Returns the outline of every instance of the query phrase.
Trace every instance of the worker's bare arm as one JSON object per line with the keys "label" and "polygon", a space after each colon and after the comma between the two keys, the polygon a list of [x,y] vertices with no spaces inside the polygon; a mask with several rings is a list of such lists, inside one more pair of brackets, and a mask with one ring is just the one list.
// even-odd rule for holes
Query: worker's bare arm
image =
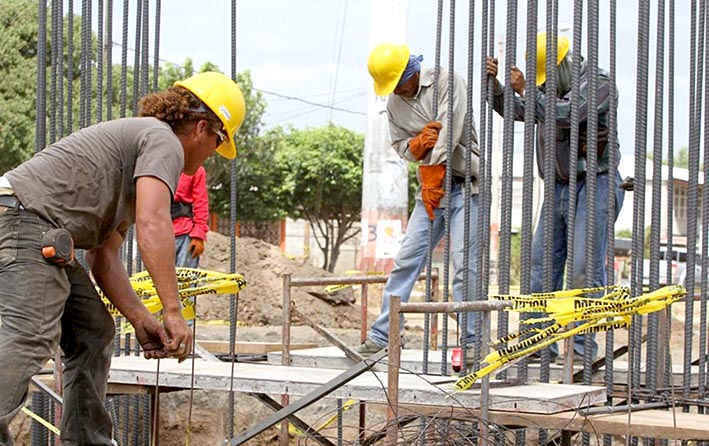
{"label": "worker's bare arm", "polygon": [[163,318],[169,339],[165,346],[168,353],[183,360],[190,353],[192,344],[192,333],[181,314],[181,308],[178,297],[177,280],[175,272],[175,247],[172,223],[170,212],[170,204],[172,196],[170,190],[164,182],[155,177],[145,176],[137,179],[136,186],[136,230],[138,246],[143,261],[152,278],[164,309]]}
{"label": "worker's bare arm", "polygon": [[161,358],[167,356],[163,344],[168,338],[163,328],[146,308],[136,294],[131,285],[126,271],[120,259],[120,247],[123,241],[121,235],[116,232],[100,247],[86,252],[86,259],[97,283],[106,296],[131,323],[136,331],[136,335],[144,350],[145,358]]}

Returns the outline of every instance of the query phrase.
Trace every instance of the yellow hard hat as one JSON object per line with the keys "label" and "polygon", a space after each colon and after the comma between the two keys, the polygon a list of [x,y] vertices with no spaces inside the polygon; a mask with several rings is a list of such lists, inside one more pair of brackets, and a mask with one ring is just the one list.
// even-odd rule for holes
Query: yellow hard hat
{"label": "yellow hard hat", "polygon": [[233,80],[224,74],[216,72],[203,72],[181,81],[175,82],[174,86],[182,87],[188,90],[198,98],[219,118],[229,137],[215,149],[222,156],[228,159],[234,159],[237,153],[235,142],[235,136],[244,119],[245,113],[245,102],[241,89]]}
{"label": "yellow hard hat", "polygon": [[381,43],[374,48],[371,52],[368,61],[368,70],[374,81],[374,90],[377,96],[386,96],[392,93],[396,87],[408,63],[410,52],[408,46],[390,43]]}
{"label": "yellow hard hat", "polygon": [[[547,37],[547,32],[540,32],[537,36],[537,48],[536,85],[539,86],[545,83],[546,79],[546,59]],[[570,40],[565,36],[560,36],[557,41],[557,52],[556,65],[558,66],[566,56],[570,47]]]}

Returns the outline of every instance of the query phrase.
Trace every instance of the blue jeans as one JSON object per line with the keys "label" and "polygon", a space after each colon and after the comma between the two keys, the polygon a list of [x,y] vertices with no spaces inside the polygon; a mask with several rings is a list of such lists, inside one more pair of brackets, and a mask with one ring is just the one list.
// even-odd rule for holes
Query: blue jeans
{"label": "blue jeans", "polygon": [[[421,200],[417,199],[407,227],[403,242],[395,261],[395,265],[385,286],[380,314],[370,330],[369,338],[375,343],[382,347],[386,346],[388,341],[389,311],[389,300],[391,295],[399,296],[403,302],[408,302],[412,290],[425,265],[428,248],[429,226],[430,219]],[[456,301],[464,301],[463,290],[465,273],[463,269],[464,248],[466,244],[464,238],[464,226],[465,208],[463,186],[459,184],[454,184],[451,191],[450,202],[451,209],[450,224],[450,250],[453,266],[453,296]],[[474,292],[477,273],[477,257],[478,235],[476,230],[478,210],[478,195],[470,196],[470,239],[468,244],[470,256],[468,272],[469,282],[469,294]],[[433,223],[433,241],[436,246],[444,235],[444,214],[447,210],[439,208],[435,210],[435,219]],[[469,312],[467,320],[467,328],[460,341],[470,345],[476,340],[475,317]],[[403,330],[403,317],[399,331]]]}
{"label": "blue jeans", "polygon": [[197,268],[199,265],[199,257],[193,258],[192,254],[189,250],[189,246],[191,241],[191,238],[188,233],[175,237],[176,253],[176,266],[180,267]]}
{"label": "blue jeans", "polygon": [[59,345],[64,352],[63,391],[64,401],[61,425],[61,440],[63,445],[110,445],[112,422],[104,406],[107,379],[113,348],[114,322],[98,295],[86,271],[79,264],[63,269],[46,262],[41,253],[42,232],[53,228],[49,223],[29,212],[0,207],[0,317],[0,356],[2,363],[0,370],[0,444],[11,444],[7,427],[27,396],[30,378],[42,369]]}
{"label": "blue jeans", "polygon": [[[585,248],[586,228],[587,191],[585,178],[578,180],[577,185],[574,244],[573,275],[571,284],[566,284],[569,289],[583,288],[589,286],[598,287],[607,285],[606,268],[606,261],[608,241],[607,227],[608,215],[608,201],[609,173],[597,174],[595,211],[596,215],[595,230],[593,235],[595,242],[594,276],[586,283],[585,266],[586,253]],[[552,290],[560,290],[564,289],[565,267],[567,256],[567,227],[569,215],[569,185],[557,182],[555,186],[554,207],[554,230],[552,250],[553,254],[552,279]],[[534,293],[544,291],[543,282],[544,218],[542,213],[533,240],[530,291]],[[621,181],[619,171],[613,170],[614,181],[612,185],[615,191],[615,222],[621,209],[624,198],[624,191],[618,187]],[[586,336],[590,336],[592,348],[592,358],[596,357],[598,349],[594,334],[578,335],[574,337],[574,351],[580,355],[584,355],[584,344]],[[552,358],[558,355],[558,346],[555,344],[550,346]],[[532,317],[541,317],[540,313],[528,313]]]}

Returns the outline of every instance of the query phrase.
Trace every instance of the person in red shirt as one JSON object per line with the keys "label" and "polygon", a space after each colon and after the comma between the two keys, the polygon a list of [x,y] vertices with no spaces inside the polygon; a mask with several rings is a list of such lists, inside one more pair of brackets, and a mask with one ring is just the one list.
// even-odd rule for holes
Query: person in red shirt
{"label": "person in red shirt", "polygon": [[176,249],[176,266],[196,268],[199,266],[199,257],[203,252],[208,230],[209,201],[206,183],[206,171],[201,165],[194,175],[182,174],[173,200],[171,211],[172,215]]}

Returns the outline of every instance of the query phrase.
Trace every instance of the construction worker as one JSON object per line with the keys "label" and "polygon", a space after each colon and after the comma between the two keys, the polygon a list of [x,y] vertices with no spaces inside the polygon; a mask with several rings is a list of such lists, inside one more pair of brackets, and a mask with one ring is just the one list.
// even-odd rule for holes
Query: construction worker
{"label": "construction worker", "polygon": [[194,175],[181,174],[177,190],[173,198],[171,209],[171,216],[173,220],[173,229],[175,237],[176,253],[176,266],[194,268],[199,267],[199,258],[203,252],[208,230],[209,201],[207,189],[206,173],[204,167],[200,166]]}
{"label": "construction worker", "polygon": [[[556,62],[558,84],[556,94],[556,123],[557,129],[556,146],[551,150],[544,147],[546,90],[546,59],[547,33],[539,33],[537,37],[537,59],[535,113],[537,125],[537,161],[539,174],[543,179],[543,166],[544,156],[554,156],[556,177],[554,196],[554,217],[552,290],[545,290],[543,284],[544,218],[541,214],[533,239],[530,291],[537,292],[559,290],[563,289],[567,247],[567,228],[569,204],[569,154],[571,146],[571,107],[572,67],[575,56],[581,58],[581,70],[577,108],[579,112],[579,133],[575,220],[573,271],[572,282],[566,285],[571,289],[592,286],[605,286],[607,282],[606,272],[608,201],[609,187],[615,194],[615,221],[623,203],[624,191],[618,187],[622,180],[617,168],[621,156],[618,149],[615,164],[610,164],[610,140],[617,140],[617,133],[611,134],[608,122],[612,99],[617,98],[617,88],[609,82],[608,72],[599,68],[597,91],[598,105],[597,112],[598,120],[597,147],[598,171],[596,175],[596,202],[592,204],[587,203],[587,169],[586,152],[587,148],[588,88],[589,69],[583,61],[582,56],[571,53],[568,37],[558,36]],[[595,206],[596,223],[593,238],[595,242],[594,275],[589,279],[585,274],[586,211],[589,205]],[[526,83],[522,71],[513,65],[510,69],[510,84],[515,93],[513,115],[515,120],[524,121]],[[496,78],[498,71],[498,60],[488,56],[486,63],[487,73],[495,79],[494,100],[493,106],[500,115],[504,115],[504,98],[503,87]],[[575,336],[574,345],[574,355],[577,361],[583,359],[585,337],[590,336],[592,348],[591,358],[596,358],[598,350],[594,334]],[[557,345],[553,345],[550,349],[552,360],[560,361]]]}
{"label": "construction worker", "polygon": [[[445,208],[450,207],[451,254],[454,272],[453,283],[453,296],[456,301],[464,300],[463,291],[466,273],[463,268],[465,247],[469,248],[470,260],[467,274],[470,291],[475,289],[477,241],[476,227],[478,206],[477,185],[478,164],[476,131],[471,117],[466,114],[466,81],[455,73],[452,97],[448,95],[449,73],[445,68],[440,68],[437,84],[433,68],[421,68],[422,56],[412,55],[406,45],[383,43],[373,48],[368,61],[368,70],[374,81],[374,91],[379,96],[388,96],[387,109],[392,147],[402,159],[419,164],[417,174],[420,184],[415,203],[395,265],[385,286],[380,315],[372,326],[367,339],[357,350],[364,355],[375,353],[388,344],[389,300],[392,294],[407,302],[413,287],[426,263],[430,224],[432,223],[434,247],[444,235]],[[461,335],[461,342],[470,348],[466,353],[466,362],[473,363],[472,347],[476,337],[474,318],[472,314],[467,319],[467,326]],[[471,240],[464,240],[465,200],[469,200]],[[451,164],[452,172],[450,196],[445,195],[447,162]],[[466,151],[472,152],[472,171],[466,173]],[[453,101],[453,122],[449,128],[448,101]],[[437,115],[433,110],[433,100],[436,88],[438,92]],[[448,158],[447,145],[449,134],[452,138],[451,159]],[[464,131],[466,122],[470,124],[469,132]],[[471,182],[467,191],[466,174]]]}
{"label": "construction worker", "polygon": [[[49,146],[0,178],[0,306],[0,445],[12,445],[8,424],[23,405],[30,378],[40,371],[59,345],[64,353],[61,440],[63,445],[111,445],[111,420],[103,405],[113,347],[114,324],[85,269],[73,259],[72,247],[86,250],[86,260],[97,285],[135,328],[135,334],[146,358],[173,357],[183,361],[192,351],[192,334],[181,314],[175,273],[174,240],[169,207],[181,173],[194,174],[203,162],[216,152],[231,160],[236,154],[234,135],[244,119],[245,107],[241,90],[229,77],[218,73],[202,73],[176,83],[172,88],[141,98],[139,117],[112,120],[82,129]],[[162,325],[145,307],[132,289],[119,252],[127,231],[134,222],[141,257],[154,282],[164,310]]]}

